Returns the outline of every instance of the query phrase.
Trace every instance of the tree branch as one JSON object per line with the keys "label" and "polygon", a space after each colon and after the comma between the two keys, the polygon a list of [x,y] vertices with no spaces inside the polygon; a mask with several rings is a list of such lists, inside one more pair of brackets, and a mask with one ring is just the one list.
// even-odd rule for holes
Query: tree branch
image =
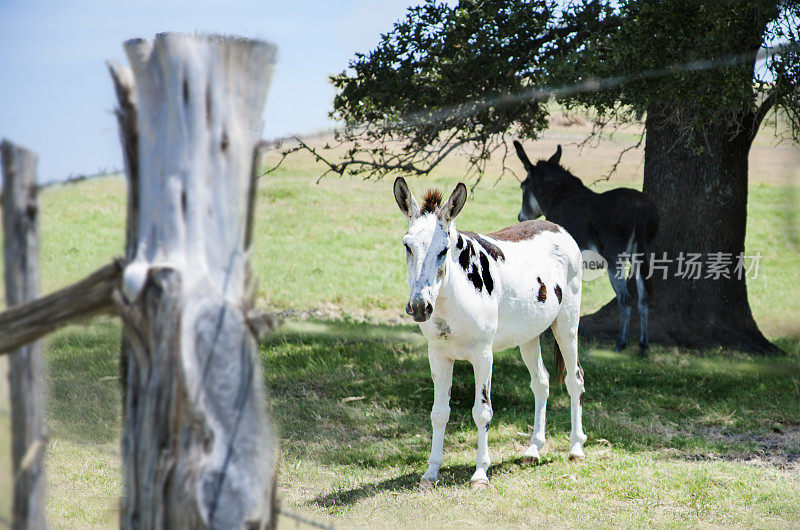
{"label": "tree branch", "polygon": [[[420,150],[396,154],[389,154],[385,151],[379,152],[381,158],[369,160],[354,158],[345,159],[341,162],[331,161],[320,153],[317,148],[311,146],[299,137],[292,137],[298,145],[285,150],[277,164],[265,173],[271,173],[277,170],[288,156],[299,151],[307,151],[315,157],[315,161],[323,163],[328,168],[321,174],[320,179],[331,173],[342,175],[352,166],[366,169],[368,179],[377,174],[383,175],[393,172],[406,172],[421,176],[427,175],[445,159],[451,152],[460,147],[471,142],[481,140],[478,136],[467,137],[454,141],[458,130],[454,130],[450,136],[444,141],[440,147],[428,151]],[[419,166],[420,162],[427,162],[424,167]],[[433,156],[433,160],[427,160]]]}
{"label": "tree branch", "polygon": [[750,133],[750,140],[754,139],[758,132],[763,121],[766,116],[773,108],[776,104],[782,91],[780,85],[776,84],[769,92],[766,98],[762,102],[756,110],[753,119],[752,127]]}
{"label": "tree branch", "polygon": [[637,143],[629,146],[621,150],[616,160],[607,174],[597,179],[590,184],[590,187],[597,183],[603,181],[608,181],[611,177],[616,171],[621,162],[622,157],[629,151],[638,149],[642,145],[645,135],[644,129],[640,134]]}

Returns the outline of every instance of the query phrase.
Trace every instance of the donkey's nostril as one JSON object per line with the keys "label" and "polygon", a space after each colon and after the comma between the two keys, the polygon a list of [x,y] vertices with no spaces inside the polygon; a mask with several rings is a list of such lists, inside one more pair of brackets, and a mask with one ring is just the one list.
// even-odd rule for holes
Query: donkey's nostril
{"label": "donkey's nostril", "polygon": [[424,322],[431,316],[433,309],[432,303],[426,301],[420,297],[416,298],[407,305],[406,310],[417,322]]}

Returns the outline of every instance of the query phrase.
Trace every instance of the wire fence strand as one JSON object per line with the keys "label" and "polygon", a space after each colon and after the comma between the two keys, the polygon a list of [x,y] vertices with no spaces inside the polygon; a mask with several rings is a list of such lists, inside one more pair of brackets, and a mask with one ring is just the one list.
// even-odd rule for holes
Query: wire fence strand
{"label": "wire fence strand", "polygon": [[[694,60],[662,67],[649,69],[629,74],[602,78],[589,78],[575,83],[562,85],[557,87],[541,86],[515,93],[509,93],[491,98],[477,99],[433,111],[423,111],[409,114],[384,124],[387,130],[403,128],[411,124],[423,125],[437,122],[445,118],[470,118],[491,107],[500,107],[530,101],[544,102],[551,99],[586,93],[596,92],[616,88],[626,83],[660,78],[683,72],[698,72],[742,64],[752,61],[754,56],[756,64],[774,57],[800,49],[800,43],[796,42],[779,43],[770,48],[760,48],[754,51],[727,55],[722,57]],[[298,133],[263,140],[268,145],[279,146],[288,141],[296,140],[307,141],[337,134],[353,134],[372,126],[374,122],[328,127],[304,134]]]}

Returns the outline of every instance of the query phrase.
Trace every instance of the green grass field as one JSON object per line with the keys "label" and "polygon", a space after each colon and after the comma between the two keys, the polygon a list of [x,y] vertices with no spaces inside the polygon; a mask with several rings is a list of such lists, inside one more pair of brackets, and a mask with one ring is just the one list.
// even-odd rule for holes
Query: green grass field
{"label": "green grass field", "polygon": [[[261,180],[253,262],[258,280],[257,305],[287,315],[286,324],[260,346],[273,417],[281,433],[280,494],[284,508],[335,526],[752,526],[800,526],[800,282],[800,253],[795,224],[800,207],[792,200],[800,190],[770,173],[774,166],[754,167],[748,209],[747,253],[762,252],[761,276],[747,285],[755,318],[766,334],[788,352],[785,356],[765,359],[727,351],[692,351],[656,346],[647,362],[613,352],[605,344],[581,343],[581,361],[585,370],[584,421],[589,439],[584,463],[568,462],[569,407],[565,389],[552,385],[547,424],[548,448],[542,465],[522,467],[521,453],[533,419],[533,399],[526,370],[516,349],[497,353],[493,381],[494,417],[489,435],[493,464],[490,490],[473,493],[467,488],[476,453],[476,432],[471,416],[473,375],[468,364],[456,364],[441,486],[430,492],[415,488],[428,460],[432,391],[423,338],[402,312],[407,294],[401,237],[406,227],[390,193],[391,183],[329,178],[317,185],[314,170],[302,159]],[[114,527],[121,488],[119,452],[120,412],[118,369],[119,324],[111,318],[98,318],[87,324],[67,328],[47,339],[50,446],[48,456],[48,512],[53,528]],[[43,292],[75,281],[122,251],[125,183],[111,178],[46,189],[41,195]],[[519,190],[514,180],[483,179],[457,222],[461,228],[487,232],[513,222],[519,207]],[[7,401],[0,399],[0,517],[8,518],[10,496]],[[585,283],[583,313],[593,312],[612,297],[606,280]],[[451,190],[459,170],[450,165],[425,182],[410,181],[415,192],[434,184]],[[586,152],[574,165],[577,173],[591,176],[592,155]],[[607,186],[630,182],[637,166],[633,165]],[[545,341],[545,359],[549,366],[551,346]],[[796,168],[779,158],[783,172]]]}

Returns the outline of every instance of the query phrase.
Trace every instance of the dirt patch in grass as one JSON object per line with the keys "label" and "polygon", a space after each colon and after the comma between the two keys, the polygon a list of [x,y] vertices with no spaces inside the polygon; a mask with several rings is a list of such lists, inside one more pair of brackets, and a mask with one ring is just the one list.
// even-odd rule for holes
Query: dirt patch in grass
{"label": "dirt patch in grass", "polygon": [[724,461],[740,463],[762,467],[770,467],[793,473],[800,472],[800,426],[774,426],[771,431],[736,433],[727,432],[724,427],[714,426],[701,428],[699,432],[695,433],[707,441],[716,444],[729,444],[730,448],[724,451],[681,454],[683,459],[691,461]]}
{"label": "dirt patch in grass", "polygon": [[308,320],[341,321],[359,323],[382,324],[413,324],[413,320],[395,309],[373,309],[347,310],[335,304],[324,304],[320,306],[303,309],[295,309],[287,308],[274,311],[273,315],[282,320]]}

